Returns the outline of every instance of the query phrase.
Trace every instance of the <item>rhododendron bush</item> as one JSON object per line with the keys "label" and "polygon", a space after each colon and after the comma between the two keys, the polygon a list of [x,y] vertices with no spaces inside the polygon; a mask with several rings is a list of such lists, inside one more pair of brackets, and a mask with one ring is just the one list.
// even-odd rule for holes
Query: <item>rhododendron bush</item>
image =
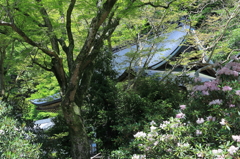
{"label": "rhododendron bush", "polygon": [[[175,111],[177,115],[159,123],[151,122],[148,131],[137,132],[134,136],[133,144],[137,146],[139,150],[139,154],[146,155],[140,158],[218,158],[237,158],[240,154],[239,146],[240,148],[240,77],[239,79],[240,66],[239,59],[235,57],[233,60],[225,65],[221,64],[216,64],[215,66],[217,79],[203,83],[198,79],[196,79],[186,103],[180,103],[179,109]],[[132,158],[139,158],[136,154]]]}

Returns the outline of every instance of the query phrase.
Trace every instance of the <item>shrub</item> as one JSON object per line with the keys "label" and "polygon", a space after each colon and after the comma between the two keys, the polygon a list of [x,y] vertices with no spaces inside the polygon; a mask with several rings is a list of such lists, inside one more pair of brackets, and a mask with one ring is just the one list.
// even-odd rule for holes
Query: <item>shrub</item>
{"label": "shrub", "polygon": [[217,79],[203,83],[197,82],[193,88],[188,100],[186,101],[186,105],[182,105],[175,111],[177,112],[175,116],[161,121],[159,125],[154,122],[151,122],[148,130],[138,132],[134,135],[135,139],[132,144],[139,148],[139,153],[145,154],[147,158],[237,158],[240,154],[238,150],[240,146],[240,124],[240,89],[239,78],[240,66],[239,59],[235,57],[233,61],[228,63],[224,66],[216,65],[217,69]]}
{"label": "shrub", "polygon": [[36,143],[34,143],[35,138],[33,134],[25,131],[25,126],[24,124],[20,124],[17,120],[14,120],[11,116],[12,107],[8,106],[4,103],[0,101],[0,152],[0,158],[5,159],[17,159],[36,158],[34,159],[40,158],[40,145]]}

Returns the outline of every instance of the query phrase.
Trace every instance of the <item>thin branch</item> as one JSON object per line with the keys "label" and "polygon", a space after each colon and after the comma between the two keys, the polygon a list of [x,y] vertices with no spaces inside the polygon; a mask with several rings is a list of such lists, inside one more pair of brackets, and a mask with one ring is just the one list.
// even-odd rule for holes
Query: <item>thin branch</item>
{"label": "thin branch", "polygon": [[32,62],[42,68],[47,71],[52,71],[52,69],[51,68],[47,68],[47,67],[37,62],[33,59],[32,58],[33,61]]}
{"label": "thin branch", "polygon": [[240,51],[240,49],[234,49],[230,51],[228,55],[226,60],[222,61],[221,64],[225,63],[226,62],[230,59],[231,54],[235,51]]}
{"label": "thin branch", "polygon": [[[84,17],[86,16],[83,16],[83,18],[85,22],[87,25],[88,27],[89,25],[89,24],[86,18]],[[80,11],[83,15],[85,14],[83,14],[82,10]]]}
{"label": "thin branch", "polygon": [[[45,66],[39,63],[35,60],[35,58],[37,54],[38,50],[37,50],[35,55],[33,58],[30,52],[29,56],[31,59],[32,63],[37,65],[47,71],[51,71],[53,70],[46,67],[48,66]],[[24,44],[25,48],[28,48],[25,46]]]}
{"label": "thin branch", "polygon": [[176,1],[177,0],[172,0],[174,1],[170,1],[169,4],[168,2],[166,6],[162,5],[156,5],[151,2],[144,3],[136,7],[140,7],[144,6],[149,5],[155,8],[159,8],[157,7],[168,9],[172,3]]}

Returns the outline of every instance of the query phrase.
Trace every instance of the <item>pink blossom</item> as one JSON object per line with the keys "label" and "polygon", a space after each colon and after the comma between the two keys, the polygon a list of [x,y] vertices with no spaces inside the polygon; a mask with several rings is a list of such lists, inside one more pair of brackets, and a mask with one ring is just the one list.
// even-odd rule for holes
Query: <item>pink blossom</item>
{"label": "pink blossom", "polygon": [[237,65],[233,66],[232,65],[232,69],[237,72],[239,72],[240,70],[240,65],[237,66]]}
{"label": "pink blossom", "polygon": [[234,76],[238,76],[239,74],[237,71],[233,71],[232,73]]}
{"label": "pink blossom", "polygon": [[222,102],[222,100],[218,99],[212,101],[208,104],[211,105],[218,104],[219,106]]}
{"label": "pink blossom", "polygon": [[202,118],[197,118],[199,119],[195,122],[198,124],[200,124],[204,123],[204,119]]}
{"label": "pink blossom", "polygon": [[240,70],[240,63],[238,62],[232,62],[228,63],[224,66],[226,67],[234,71],[235,71],[239,72]]}
{"label": "pink blossom", "polygon": [[184,118],[185,116],[185,114],[181,113],[177,114],[176,113],[176,118]]}
{"label": "pink blossom", "polygon": [[240,70],[240,64],[236,62],[231,62],[227,64],[224,66],[224,67],[217,71],[217,75],[226,74],[224,75],[229,75],[238,76],[239,73],[238,73]]}
{"label": "pink blossom", "polygon": [[239,95],[240,97],[240,90],[236,90],[236,95]]}
{"label": "pink blossom", "polygon": [[229,86],[225,86],[221,89],[224,91],[231,91],[233,89]]}
{"label": "pink blossom", "polygon": [[240,135],[232,135],[232,139],[237,142],[240,142]]}
{"label": "pink blossom", "polygon": [[230,104],[229,107],[235,107],[235,105],[234,104]]}
{"label": "pink blossom", "polygon": [[209,95],[209,92],[207,91],[202,91],[202,94],[205,95]]}
{"label": "pink blossom", "polygon": [[186,109],[186,105],[180,105],[180,109],[182,109],[182,110]]}
{"label": "pink blossom", "polygon": [[220,90],[220,88],[218,86],[219,80],[213,80],[211,81],[206,82],[202,85],[197,85],[193,87],[193,90],[196,91],[205,91],[212,90],[210,91],[216,90]]}

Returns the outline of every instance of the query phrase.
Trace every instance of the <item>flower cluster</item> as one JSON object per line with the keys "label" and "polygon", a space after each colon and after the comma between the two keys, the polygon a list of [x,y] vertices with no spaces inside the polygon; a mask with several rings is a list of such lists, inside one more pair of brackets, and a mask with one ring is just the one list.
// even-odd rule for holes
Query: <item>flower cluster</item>
{"label": "flower cluster", "polygon": [[221,89],[224,91],[231,91],[233,89],[229,86],[225,86]]}
{"label": "flower cluster", "polygon": [[215,121],[216,119],[216,117],[208,116],[207,119],[207,121]]}
{"label": "flower cluster", "polygon": [[217,75],[219,76],[220,75],[229,75],[238,76],[240,71],[240,63],[236,62],[232,62],[228,63],[222,68],[217,71]]}
{"label": "flower cluster", "polygon": [[236,90],[235,94],[239,96],[240,96],[240,90]]}
{"label": "flower cluster", "polygon": [[140,155],[134,154],[132,157],[132,159],[146,159],[146,155]]}
{"label": "flower cluster", "polygon": [[171,121],[163,121],[163,123],[161,123],[159,127],[162,129],[166,128],[168,124],[169,126],[170,122]]}
{"label": "flower cluster", "polygon": [[230,145],[230,149],[229,147],[228,152],[232,155],[238,151],[239,147],[236,147],[232,145],[231,147]]}
{"label": "flower cluster", "polygon": [[181,113],[176,114],[176,118],[184,118],[185,117],[185,113],[184,115],[181,111]]}
{"label": "flower cluster", "polygon": [[204,119],[202,118],[197,118],[199,119],[195,122],[198,124],[200,124],[204,123]]}
{"label": "flower cluster", "polygon": [[202,84],[204,85],[197,85],[193,87],[193,91],[217,91],[221,89],[218,87],[219,81],[217,80],[211,80],[213,81],[208,81],[204,83]]}
{"label": "flower cluster", "polygon": [[232,135],[232,139],[237,142],[240,142],[240,135]]}
{"label": "flower cluster", "polygon": [[218,104],[218,105],[222,104],[222,100],[218,99],[212,101],[208,104],[211,105],[213,105]]}
{"label": "flower cluster", "polygon": [[182,109],[182,110],[186,109],[186,105],[180,105],[180,109]]}
{"label": "flower cluster", "polygon": [[146,137],[147,134],[141,131],[142,132],[138,132],[133,136],[136,138],[142,138]]}
{"label": "flower cluster", "polygon": [[198,136],[202,134],[202,131],[198,130],[196,130],[196,135]]}
{"label": "flower cluster", "polygon": [[226,125],[226,123],[227,123],[225,119],[221,119],[221,122],[218,122],[222,125]]}

